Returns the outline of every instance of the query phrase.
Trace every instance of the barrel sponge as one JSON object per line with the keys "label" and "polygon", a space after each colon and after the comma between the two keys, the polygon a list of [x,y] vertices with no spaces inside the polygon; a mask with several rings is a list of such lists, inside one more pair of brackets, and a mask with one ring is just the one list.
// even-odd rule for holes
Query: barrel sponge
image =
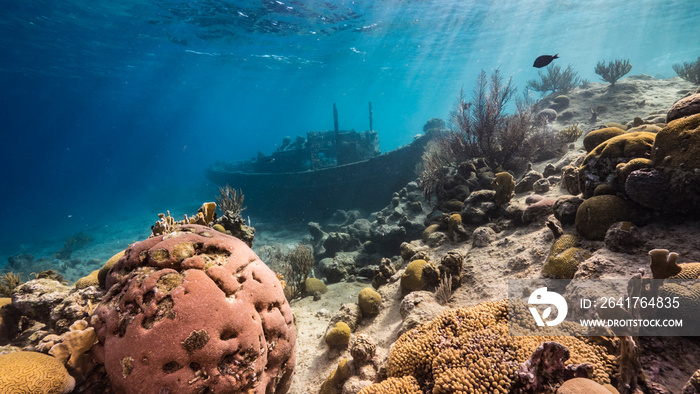
{"label": "barrel sponge", "polygon": [[36,393],[57,394],[68,393],[72,391],[75,385],[75,379],[71,377],[63,364],[54,357],[39,352],[21,351],[0,356],[0,393]]}
{"label": "barrel sponge", "polygon": [[368,287],[361,290],[358,295],[358,303],[361,309],[363,315],[370,316],[378,314],[381,306],[382,300],[382,296],[372,288]]}
{"label": "barrel sponge", "polygon": [[689,170],[696,168],[700,168],[700,114],[694,115],[672,121],[657,134],[654,144],[651,158],[655,166],[660,166],[672,168],[678,168],[682,165]]}
{"label": "barrel sponge", "polygon": [[95,329],[98,341],[92,350],[94,358],[103,365],[114,392],[143,393],[163,392],[180,393],[221,392],[250,392],[285,393],[289,388],[294,371],[296,336],[292,313],[278,278],[243,241],[207,227],[196,225],[182,225],[172,232],[132,244],[112,268],[105,281],[110,290],[92,316],[91,324]]}
{"label": "barrel sponge", "polygon": [[617,127],[608,127],[600,129],[591,131],[587,133],[583,140],[583,145],[587,152],[590,152],[603,142],[620,135],[625,134],[624,130]]}
{"label": "barrel sponge", "polygon": [[351,335],[351,329],[346,323],[341,321],[336,323],[334,327],[327,333],[325,337],[325,341],[329,347],[334,348],[340,348],[345,347],[349,344]]}
{"label": "barrel sponge", "polygon": [[98,277],[100,270],[94,270],[88,275],[82,278],[78,279],[74,285],[78,289],[83,289],[92,286],[99,287],[99,279]]}
{"label": "barrel sponge", "polygon": [[592,378],[600,384],[609,383],[611,374],[615,371],[615,358],[601,346],[579,337],[511,336],[508,330],[508,301],[503,300],[483,303],[472,307],[448,310],[431,321],[403,334],[392,346],[386,365],[387,376],[397,378],[411,376],[415,378],[425,392],[434,381],[433,393],[461,392],[482,393],[507,393],[516,377],[519,365],[527,360],[542,342],[555,341],[569,348],[571,356],[566,364],[590,363],[594,366]]}
{"label": "barrel sponge", "polygon": [[413,291],[417,291],[422,289],[424,285],[423,273],[423,269],[428,263],[427,261],[420,259],[410,262],[406,267],[405,271],[401,277],[401,286],[404,291],[408,292]]}
{"label": "barrel sponge", "polygon": [[410,376],[404,376],[402,377],[393,377],[379,383],[375,383],[360,390],[358,394],[414,394],[422,392],[418,383],[414,377]]}
{"label": "barrel sponge", "polygon": [[631,215],[630,209],[625,201],[618,197],[613,195],[600,195],[589,198],[582,203],[577,210],[575,221],[575,225],[577,232],[585,238],[591,240],[603,240],[608,229],[612,224],[622,221],[630,221]]}

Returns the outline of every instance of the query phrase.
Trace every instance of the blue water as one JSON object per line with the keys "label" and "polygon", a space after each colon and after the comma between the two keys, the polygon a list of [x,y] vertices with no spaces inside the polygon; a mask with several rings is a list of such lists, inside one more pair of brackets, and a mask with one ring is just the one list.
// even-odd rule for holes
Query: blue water
{"label": "blue water", "polygon": [[[0,256],[56,244],[77,231],[109,233],[110,227],[139,217],[145,224],[155,222],[158,212],[193,213],[202,202],[213,200],[217,189],[203,178],[205,168],[215,160],[239,160],[274,151],[284,137],[333,128],[332,103],[338,104],[340,129],[368,129],[367,104],[371,100],[383,152],[407,143],[431,117],[446,118],[461,87],[469,92],[480,70],[499,69],[522,90],[527,80],[538,77],[531,63],[538,55],[559,53],[561,66],[571,64],[581,76],[595,82],[594,66],[599,60],[631,59],[633,75],[643,73],[662,78],[674,76],[671,65],[700,57],[700,8],[695,0],[661,1],[541,1],[388,0],[366,1],[153,1],[3,1],[0,17],[0,79],[2,86],[0,109],[0,154],[2,225]],[[148,225],[133,236],[149,235]]]}

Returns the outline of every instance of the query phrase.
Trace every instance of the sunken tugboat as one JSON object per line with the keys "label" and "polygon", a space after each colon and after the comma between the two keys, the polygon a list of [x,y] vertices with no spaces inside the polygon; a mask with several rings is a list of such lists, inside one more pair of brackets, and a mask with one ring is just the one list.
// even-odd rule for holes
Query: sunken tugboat
{"label": "sunken tugboat", "polygon": [[380,153],[378,133],[372,127],[372,107],[369,103],[370,129],[366,131],[338,130],[337,111],[334,103],[334,130],[313,132],[308,132],[306,139],[300,136],[293,140],[287,136],[278,150],[269,155],[261,153],[254,159],[237,162],[217,162],[208,168],[206,174],[208,179],[219,185],[228,185],[245,193],[247,209],[257,216],[279,219],[296,220],[326,220],[338,209],[348,210],[358,209],[369,213],[385,206],[395,192],[416,178],[416,167],[420,161],[424,149],[430,137],[430,133],[418,137],[409,144],[387,153]]}

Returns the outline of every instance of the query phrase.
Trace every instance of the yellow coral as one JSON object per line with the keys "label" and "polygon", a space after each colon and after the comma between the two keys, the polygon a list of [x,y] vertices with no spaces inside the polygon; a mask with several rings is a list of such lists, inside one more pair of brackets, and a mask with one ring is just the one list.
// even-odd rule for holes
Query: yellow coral
{"label": "yellow coral", "polygon": [[84,277],[77,280],[74,285],[76,289],[82,289],[86,288],[90,286],[99,286],[99,280],[98,276],[100,271],[99,269],[93,271],[88,275]]}
{"label": "yellow coral", "polygon": [[378,314],[381,306],[382,298],[378,292],[371,288],[368,287],[361,290],[358,295],[358,303],[363,315],[369,316]]}
{"label": "yellow coral", "polygon": [[590,152],[602,143],[614,137],[625,134],[624,130],[617,127],[609,127],[601,129],[594,130],[590,132],[584,137],[583,144],[587,152]]}
{"label": "yellow coral", "polygon": [[661,166],[673,168],[677,168],[682,165],[689,170],[700,167],[700,114],[697,114],[672,121],[656,135],[656,139],[653,148],[651,158],[655,166]]}
{"label": "yellow coral", "polygon": [[76,381],[69,374],[61,362],[51,356],[36,352],[22,351],[0,356],[0,393],[33,393],[60,394],[72,392]]}
{"label": "yellow coral", "polygon": [[448,219],[448,237],[452,240],[454,240],[455,231],[457,231],[462,223],[462,218],[460,214],[459,213],[455,213],[455,214],[450,215]]}
{"label": "yellow coral", "polygon": [[350,375],[351,370],[350,365],[347,358],[343,358],[339,363],[336,369],[332,371],[328,378],[323,382],[319,394],[339,394],[342,388],[342,384],[347,380]]}
{"label": "yellow coral", "polygon": [[427,261],[420,259],[419,260],[415,260],[409,263],[406,268],[405,271],[401,277],[401,287],[406,291],[415,291],[420,290],[424,287],[423,273],[423,269],[428,263]]}
{"label": "yellow coral", "polygon": [[326,335],[325,340],[328,346],[332,348],[338,348],[347,346],[349,344],[351,335],[351,329],[346,323],[341,321],[336,323],[335,327],[329,331]]}
{"label": "yellow coral", "polygon": [[121,251],[112,256],[103,266],[98,273],[98,279],[100,287],[105,288],[105,284],[106,278],[110,270],[122,256],[124,256],[125,251]]}
{"label": "yellow coral", "polygon": [[402,335],[392,347],[386,366],[388,377],[399,377],[412,376],[419,382],[434,382],[433,393],[505,393],[509,390],[519,364],[527,360],[538,346],[544,341],[556,341],[568,347],[571,355],[566,364],[590,363],[594,366],[592,379],[602,384],[607,383],[615,368],[615,358],[607,353],[605,349],[585,338],[569,337],[542,337],[510,336],[508,330],[508,302],[504,300],[495,302],[487,302],[468,308],[461,308],[449,310],[427,323]]}
{"label": "yellow coral", "polygon": [[590,253],[582,249],[575,247],[577,240],[576,236],[569,234],[564,234],[554,241],[551,248],[549,256],[542,270],[543,275],[547,277],[562,279],[572,279],[577,270],[580,262],[590,257]]}
{"label": "yellow coral", "polygon": [[325,294],[328,290],[327,286],[323,282],[322,280],[315,278],[307,278],[305,281],[304,290],[307,295],[312,295],[317,292],[321,294]]}
{"label": "yellow coral", "polygon": [[420,387],[416,379],[411,376],[405,376],[400,378],[392,377],[382,382],[373,384],[360,390],[358,394],[412,394],[421,393]]}

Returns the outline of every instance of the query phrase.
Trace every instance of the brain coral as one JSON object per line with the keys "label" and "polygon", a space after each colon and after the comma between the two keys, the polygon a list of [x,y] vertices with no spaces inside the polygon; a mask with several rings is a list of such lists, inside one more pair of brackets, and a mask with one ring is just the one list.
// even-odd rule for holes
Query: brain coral
{"label": "brain coral", "polygon": [[93,348],[94,357],[104,365],[114,391],[118,393],[177,393],[226,392],[283,393],[288,390],[294,370],[296,337],[292,313],[277,277],[246,244],[235,238],[200,225],[184,225],[171,233],[154,237],[131,245],[110,271],[105,283],[110,290],[91,320],[100,341]]}
{"label": "brain coral", "polygon": [[576,230],[585,238],[591,240],[603,240],[607,231],[611,225],[617,222],[624,221],[629,221],[631,217],[631,212],[626,202],[617,196],[609,195],[601,195],[592,197],[584,201],[579,207],[576,214],[575,223]]}
{"label": "brain coral", "polygon": [[21,351],[0,356],[0,393],[30,393],[59,394],[72,392],[76,381],[70,376],[62,363],[53,357],[42,353],[26,351]]}
{"label": "brain coral", "polygon": [[[386,366],[387,376],[391,378],[414,377],[420,385],[423,392],[444,393],[506,393],[510,390],[520,364],[526,361],[543,341],[556,341],[570,348],[571,358],[566,362],[572,364],[589,363],[593,365],[593,379],[601,383],[609,383],[609,378],[614,368],[614,357],[608,355],[603,347],[576,337],[540,337],[510,336],[508,330],[508,303],[504,300],[484,303],[468,308],[460,308],[447,311],[431,321],[403,334],[392,347]],[[370,393],[381,391],[366,391]]]}
{"label": "brain coral", "polygon": [[401,277],[401,286],[403,290],[407,292],[421,290],[425,284],[423,276],[423,268],[429,264],[426,260],[419,259],[411,262],[406,267],[405,271]]}
{"label": "brain coral", "polygon": [[620,135],[625,134],[625,131],[617,127],[608,127],[592,131],[587,133],[583,140],[583,145],[587,152],[590,152],[603,142],[612,138]]}
{"label": "brain coral", "polygon": [[677,168],[682,165],[687,169],[691,170],[695,168],[700,168],[700,114],[691,116],[672,121],[664,128],[658,132],[654,145],[651,158],[655,165],[672,168]]}

